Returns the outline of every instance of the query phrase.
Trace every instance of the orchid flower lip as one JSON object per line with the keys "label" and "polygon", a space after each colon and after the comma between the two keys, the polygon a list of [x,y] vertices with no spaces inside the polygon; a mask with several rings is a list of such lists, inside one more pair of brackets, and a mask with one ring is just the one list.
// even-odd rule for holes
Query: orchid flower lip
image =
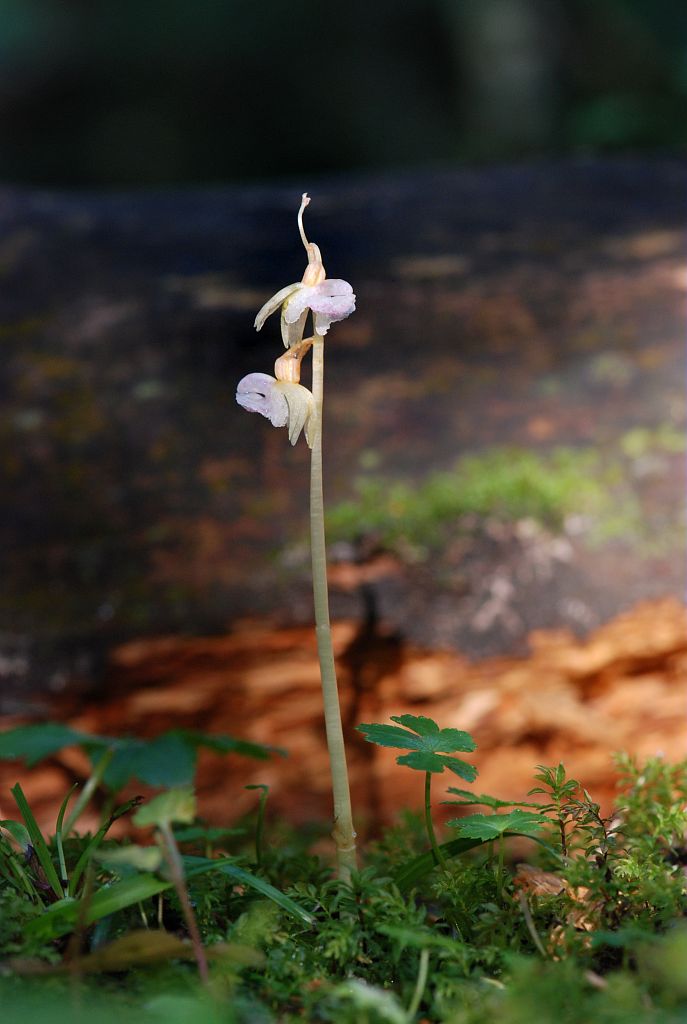
{"label": "orchid flower lip", "polygon": [[303,429],[308,445],[312,447],[314,434],[315,406],[314,397],[308,389],[296,382],[279,380],[267,374],[256,372],[247,375],[240,380],[237,386],[236,402],[249,412],[256,412],[266,417],[276,427],[288,426],[290,443],[295,444]]}
{"label": "orchid flower lip", "polygon": [[285,398],[275,389],[276,379],[270,375],[256,372],[244,376],[237,385],[236,402],[249,412],[257,412],[269,419],[273,426],[285,426],[288,419],[288,408]]}

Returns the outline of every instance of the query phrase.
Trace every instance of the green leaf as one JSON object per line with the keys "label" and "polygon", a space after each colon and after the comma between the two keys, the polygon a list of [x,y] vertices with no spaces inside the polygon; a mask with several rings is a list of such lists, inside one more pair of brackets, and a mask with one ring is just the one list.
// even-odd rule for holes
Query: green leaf
{"label": "green leaf", "polygon": [[123,867],[128,867],[140,872],[153,872],[159,869],[163,859],[162,850],[156,846],[149,846],[145,847],[138,845],[133,844],[93,853],[94,858],[109,867],[116,869]]}
{"label": "green leaf", "polygon": [[[457,751],[464,752],[470,752],[476,750],[476,743],[468,733],[463,731],[452,728],[439,729],[438,725],[432,719],[422,716],[407,714],[400,716],[391,716],[392,720],[401,725],[405,726],[424,738],[431,739],[432,745],[431,749],[449,753]],[[436,739],[440,739],[440,745],[435,746]]]}
{"label": "green leaf", "polygon": [[[422,878],[433,870],[438,864],[432,849],[403,864],[395,874],[393,879],[395,883],[402,892],[407,892]],[[439,848],[446,858],[456,856],[484,844],[480,840],[473,840],[465,838],[461,838],[440,844]]]}
{"label": "green leaf", "polygon": [[178,822],[182,824],[192,824],[196,814],[196,802],[194,793],[190,785],[165,791],[138,809],[132,820],[137,827],[157,826],[165,828],[173,822]]}
{"label": "green leaf", "polygon": [[460,836],[470,839],[478,839],[482,841],[492,841],[508,832],[523,835],[530,835],[534,832],[538,832],[550,823],[544,815],[524,811],[517,808],[507,814],[498,814],[490,815],[476,814],[448,821],[446,825],[457,829]]}
{"label": "green leaf", "polygon": [[104,822],[96,833],[84,847],[78,860],[71,873],[69,884],[69,896],[75,896],[78,885],[89,861],[99,847],[105,836],[114,822],[141,804],[142,797],[135,797],[113,810],[109,818]]}
{"label": "green leaf", "polygon": [[441,773],[446,768],[468,781],[473,781],[477,775],[477,769],[462,760],[445,755],[422,751],[414,751],[408,754],[399,756],[396,764],[407,766],[417,770],[434,773]]}
{"label": "green leaf", "polygon": [[133,778],[152,786],[176,787],[191,783],[195,775],[196,761],[196,753],[194,743],[173,731],[151,740],[122,740],[103,776],[104,784],[113,791],[119,790]]}
{"label": "green leaf", "polygon": [[[402,865],[393,878],[394,882],[402,892],[408,892],[421,879],[432,871],[438,864],[432,849]],[[492,836],[485,839],[463,837],[441,844],[439,848],[446,858],[460,855],[493,840]],[[517,835],[525,835],[541,845],[550,854],[562,862],[563,858],[550,845],[531,833],[506,832],[502,834],[506,838]]]}
{"label": "green leaf", "polygon": [[443,801],[443,803],[450,803],[458,805],[464,802],[466,804],[480,804],[492,806],[492,802],[495,798],[483,795],[477,796],[471,791],[466,790],[453,787],[448,787],[447,791],[453,794],[464,798],[464,801]]}
{"label": "green leaf", "polygon": [[420,737],[400,728],[383,724],[362,724],[356,727],[365,737],[366,741],[382,746],[414,750],[421,749],[423,745]]}
{"label": "green leaf", "polygon": [[228,735],[211,735],[200,731],[179,729],[167,732],[152,740],[119,740],[119,746],[104,776],[104,782],[112,790],[120,790],[130,779],[135,778],[149,785],[171,787],[192,783],[195,773],[198,747],[204,747],[220,754],[234,753],[263,760],[276,753],[285,756],[286,752],[282,749],[237,739]]}
{"label": "green leaf", "polygon": [[77,745],[92,748],[107,746],[116,741],[105,738],[80,732],[60,723],[45,722],[15,728],[0,734],[0,759],[11,760],[20,759],[25,760],[28,766],[32,767],[45,758],[64,748]]}
{"label": "green leaf", "polygon": [[282,748],[239,739],[225,734],[208,734],[200,731],[183,729],[175,731],[174,735],[178,735],[186,739],[197,747],[201,746],[222,754],[234,753],[262,760],[266,760],[274,754],[286,757],[288,752]]}
{"label": "green leaf", "polygon": [[393,925],[382,924],[376,927],[375,931],[392,939],[403,949],[407,947],[420,949],[427,948],[433,948],[443,950],[455,957],[456,953],[456,942],[454,938],[425,928],[419,930],[415,927],[391,924]]}
{"label": "green leaf", "polygon": [[27,828],[21,823],[10,820],[0,820],[0,828],[6,830],[12,837],[25,855],[28,851],[32,844]]}
{"label": "green leaf", "polygon": [[393,721],[415,732],[421,736],[430,736],[437,735],[440,731],[438,724],[431,718],[424,716],[417,716],[409,714],[398,716],[391,716]]}
{"label": "green leaf", "polygon": [[400,716],[391,716],[397,726],[382,724],[361,724],[357,728],[369,742],[382,746],[407,749],[413,752],[397,758],[397,763],[418,770],[433,773],[441,773],[446,768],[468,781],[472,781],[477,775],[476,769],[462,760],[448,756],[455,751],[473,751],[477,746],[469,734],[453,728],[442,729],[430,718],[407,714]]}
{"label": "green leaf", "polygon": [[[140,874],[102,887],[95,893],[86,906],[83,916],[83,924],[89,925],[100,919],[171,888],[173,883],[162,880],[150,874]],[[25,933],[33,937],[49,940],[71,932],[82,909],[82,901],[69,897],[57,902],[48,908],[43,915],[28,922],[25,927]]]}
{"label": "green leaf", "polygon": [[151,786],[178,787],[192,784],[196,768],[196,751],[187,738],[173,732],[169,732],[143,744],[132,759],[132,776]]}
{"label": "green leaf", "polygon": [[179,829],[175,828],[174,833],[175,840],[179,843],[199,842],[210,843],[214,843],[227,838],[245,835],[248,829],[243,828],[215,827],[198,825]]}
{"label": "green leaf", "polygon": [[261,878],[245,870],[237,865],[231,860],[209,860],[205,858],[189,856],[182,856],[187,878],[191,878],[208,870],[217,870],[227,875],[237,883],[251,888],[270,899],[288,913],[310,926],[315,923],[315,918],[307,911],[292,899]]}
{"label": "green leaf", "polygon": [[[101,887],[90,900],[85,911],[83,923],[87,925],[172,888],[173,883],[149,874],[141,874]],[[311,927],[316,919],[293,900],[262,879],[238,867],[230,860],[211,860],[203,858],[183,857],[187,879],[217,870],[234,879],[236,883],[251,887],[276,903],[285,911]],[[42,915],[27,922],[25,928],[25,935],[46,941],[71,932],[82,911],[82,901],[67,897],[50,906]]]}
{"label": "green leaf", "polygon": [[475,767],[459,759],[445,755],[441,755],[442,762],[450,771],[469,782],[474,781],[478,773]]}
{"label": "green leaf", "polygon": [[442,756],[435,753],[423,751],[414,751],[408,754],[397,757],[397,764],[407,766],[416,770],[433,773],[442,773],[444,769],[444,762]]}
{"label": "green leaf", "polygon": [[463,798],[456,801],[450,800],[442,801],[442,805],[455,806],[468,806],[479,805],[488,807],[494,810],[498,810],[508,807],[532,807],[537,808],[542,805],[520,801],[505,801],[486,794],[482,794],[476,795],[470,791],[453,787],[448,787],[448,792]]}
{"label": "green leaf", "polygon": [[63,896],[63,890],[52,860],[46,843],[20,785],[17,783],[11,791],[25,824],[34,851],[47,881],[58,899]]}

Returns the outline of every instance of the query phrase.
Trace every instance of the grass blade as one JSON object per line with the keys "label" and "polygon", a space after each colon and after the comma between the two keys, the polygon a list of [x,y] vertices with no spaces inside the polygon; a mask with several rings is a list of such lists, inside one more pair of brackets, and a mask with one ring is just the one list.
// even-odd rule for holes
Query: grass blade
{"label": "grass blade", "polygon": [[[83,924],[87,926],[100,919],[171,888],[172,883],[158,878],[150,874],[142,874],[102,887],[91,899],[83,918]],[[50,906],[41,917],[29,921],[25,928],[25,934],[47,940],[67,934],[72,931],[79,916],[82,901],[70,897]]]}
{"label": "grass blade", "polygon": [[[437,866],[437,861],[433,851],[429,850],[425,853],[404,864],[394,876],[394,881],[401,891],[408,891],[423,877]],[[489,840],[479,839],[459,838],[440,845],[439,848],[446,857],[453,857],[484,845],[488,845]],[[527,838],[537,843],[556,856],[560,861],[560,856],[548,843],[534,835],[511,831],[503,833],[504,838],[517,836]]]}
{"label": "grass blade", "polygon": [[[437,860],[433,851],[429,850],[407,862],[394,874],[394,882],[402,892],[412,888],[416,882],[427,874],[437,866]],[[483,840],[457,839],[439,845],[439,848],[446,858],[453,857],[483,845]]]}
{"label": "grass blade", "polygon": [[[103,887],[91,898],[83,919],[84,925],[89,925],[100,919],[172,888],[174,884],[150,874],[141,874]],[[237,883],[249,886],[275,902],[284,910],[308,925],[314,924],[314,917],[290,898],[265,881],[240,868],[230,860],[210,860],[203,858],[183,857],[187,878],[198,876],[212,870],[219,870],[233,878]],[[71,932],[79,916],[81,901],[69,897],[48,908],[42,916],[27,923],[25,930],[26,934],[46,940],[58,937]]]}
{"label": "grass blade", "polygon": [[307,911],[292,899],[263,879],[243,869],[230,860],[210,860],[189,856],[183,857],[186,873],[189,878],[208,870],[218,870],[232,878],[238,883],[251,887],[274,902],[286,912],[299,919],[304,923],[311,926],[315,923],[315,918]]}
{"label": "grass blade", "polygon": [[68,792],[61,805],[57,817],[55,835],[55,841],[59,860],[62,892],[61,896],[67,896],[69,891],[69,881],[67,876],[67,872],[63,844],[63,823],[67,805],[71,796],[79,784],[75,783]]}
{"label": "grass blade", "polygon": [[0,829],[6,830],[22,851],[25,856],[28,852],[32,842],[25,826],[18,822],[10,820],[0,820]]}
{"label": "grass blade", "polygon": [[[30,880],[18,855],[4,837],[0,835],[0,874],[6,882],[21,891],[22,890],[34,901],[40,902],[39,896],[34,886]],[[19,823],[10,822],[11,825],[15,825],[17,829],[24,829]],[[0,823],[3,827],[8,823]]]}
{"label": "grass blade", "polygon": [[139,805],[141,801],[141,797],[135,797],[115,809],[102,825],[83,850],[73,870],[69,883],[69,896],[75,896],[79,882],[88,863],[100,845],[113,823]]}
{"label": "grass blade", "polygon": [[64,834],[69,835],[97,788],[101,783],[104,775],[115,753],[114,747],[110,747],[104,751],[101,757],[94,766],[90,775],[77,799],[65,825]]}
{"label": "grass blade", "polygon": [[34,850],[45,876],[46,880],[59,900],[63,897],[62,887],[53,863],[47,846],[33,814],[19,783],[17,783],[11,791],[26,826]]}

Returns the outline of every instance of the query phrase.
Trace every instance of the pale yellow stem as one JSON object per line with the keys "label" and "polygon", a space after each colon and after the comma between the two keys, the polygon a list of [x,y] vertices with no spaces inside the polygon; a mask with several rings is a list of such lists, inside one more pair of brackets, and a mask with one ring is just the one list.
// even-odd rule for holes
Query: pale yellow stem
{"label": "pale yellow stem", "polygon": [[316,335],[313,346],[312,391],[315,401],[316,422],[311,455],[310,513],[312,569],[317,645],[323,693],[325,722],[331,769],[334,806],[334,823],[333,837],[336,845],[338,877],[344,880],[350,879],[351,871],[357,868],[356,850],[346,758],[331,633],[328,596],[322,475],[322,428],[324,349],[324,340]]}

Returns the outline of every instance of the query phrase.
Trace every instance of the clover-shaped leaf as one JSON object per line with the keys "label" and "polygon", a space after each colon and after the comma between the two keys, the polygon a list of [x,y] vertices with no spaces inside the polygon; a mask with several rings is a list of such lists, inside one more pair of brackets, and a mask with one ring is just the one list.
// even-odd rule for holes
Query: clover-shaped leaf
{"label": "clover-shaped leaf", "polygon": [[139,872],[156,872],[160,866],[163,858],[162,852],[158,846],[143,846],[132,844],[94,853],[95,859],[116,870],[124,868],[132,869]]}
{"label": "clover-shaped leaf", "polygon": [[190,786],[183,786],[168,790],[156,796],[138,810],[132,820],[137,827],[144,827],[154,825],[162,828],[167,827],[173,822],[184,824],[190,824],[194,820],[196,813],[196,805],[195,796]]}
{"label": "clover-shaped leaf", "polygon": [[446,823],[449,827],[456,828],[460,837],[485,841],[490,841],[498,838],[506,833],[514,833],[530,836],[542,830],[549,822],[545,815],[524,811],[517,808],[507,814],[498,814],[490,815],[476,814],[451,820]]}
{"label": "clover-shaped leaf", "polygon": [[469,752],[476,748],[475,742],[467,732],[451,728],[441,729],[431,718],[408,714],[400,716],[391,716],[392,721],[399,724],[395,726],[383,724],[361,724],[357,728],[369,742],[382,746],[405,749],[412,751],[397,758],[397,763],[423,772],[440,773],[446,768],[467,781],[473,781],[478,773],[475,767],[450,755],[456,751]]}
{"label": "clover-shaped leaf", "polygon": [[75,746],[81,746],[90,750],[105,750],[109,745],[117,743],[114,739],[83,733],[63,724],[54,722],[43,722],[16,727],[0,734],[0,760],[24,759],[29,767],[33,767],[41,761],[64,748]]}

